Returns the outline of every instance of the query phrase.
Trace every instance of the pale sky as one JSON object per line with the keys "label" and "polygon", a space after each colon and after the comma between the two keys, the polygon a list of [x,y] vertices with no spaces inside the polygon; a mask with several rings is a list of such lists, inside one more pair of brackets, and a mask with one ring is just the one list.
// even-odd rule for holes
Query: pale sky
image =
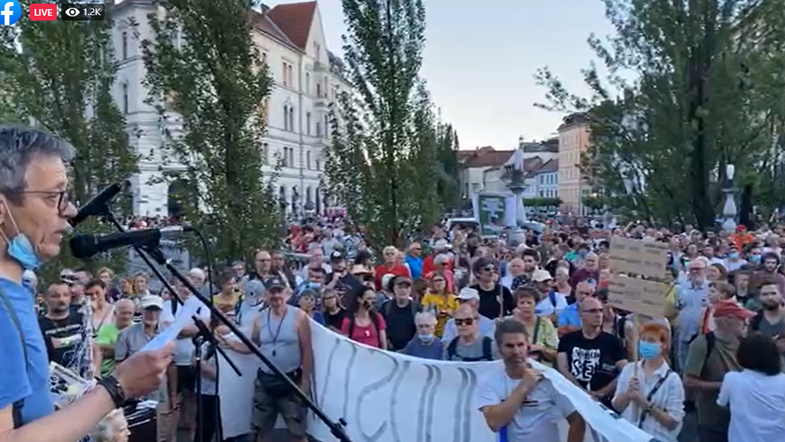
{"label": "pale sky", "polygon": [[[547,66],[560,77],[569,90],[583,93],[588,92],[581,79],[581,69],[586,68],[594,57],[586,42],[591,32],[604,37],[612,32],[612,27],[604,16],[604,6],[602,0],[487,0],[483,2],[464,0],[425,0],[427,19],[426,46],[421,74],[427,80],[435,103],[442,111],[443,120],[451,122],[458,132],[462,149],[472,149],[478,146],[490,145],[498,149],[516,148],[519,136],[523,135],[526,140],[547,138],[554,133],[564,116],[533,107],[534,102],[543,102],[544,89],[536,85],[533,75],[538,68]],[[341,37],[345,30],[340,0],[318,0],[328,46],[332,52],[342,56]],[[291,0],[267,0],[269,6],[295,2]]]}

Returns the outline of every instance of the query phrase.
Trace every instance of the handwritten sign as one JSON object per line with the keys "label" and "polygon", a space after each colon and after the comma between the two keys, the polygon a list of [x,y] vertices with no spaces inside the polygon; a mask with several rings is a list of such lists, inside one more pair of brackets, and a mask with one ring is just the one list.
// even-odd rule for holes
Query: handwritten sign
{"label": "handwritten sign", "polygon": [[609,256],[611,267],[614,273],[629,273],[638,275],[649,278],[664,278],[667,270],[668,250],[668,245],[664,243],[631,239],[614,236],[611,240],[611,244]]}
{"label": "handwritten sign", "polygon": [[609,291],[608,298],[608,305],[618,309],[629,311],[656,318],[664,317],[665,301],[665,296],[670,287],[668,284],[660,283],[637,278],[612,275],[608,287]]}

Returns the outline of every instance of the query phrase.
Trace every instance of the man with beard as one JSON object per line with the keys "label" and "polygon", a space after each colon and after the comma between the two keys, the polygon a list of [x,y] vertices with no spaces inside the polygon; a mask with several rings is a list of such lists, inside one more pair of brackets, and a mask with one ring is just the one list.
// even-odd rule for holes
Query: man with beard
{"label": "man with beard", "polygon": [[761,285],[761,281],[767,278],[772,279],[776,282],[780,294],[785,294],[785,276],[777,272],[777,270],[780,264],[780,260],[779,256],[770,252],[765,254],[764,254],[761,260],[761,268],[755,272],[753,280],[758,283],[759,288]]}
{"label": "man with beard", "polygon": [[71,309],[71,291],[67,284],[58,282],[50,285],[45,294],[45,300],[47,307],[47,314],[39,319],[39,325],[44,336],[49,360],[67,368],[75,367],[78,362],[79,354],[78,349],[84,339],[83,326],[83,315]]}
{"label": "man with beard", "polygon": [[510,442],[555,442],[559,440],[559,432],[554,415],[561,415],[567,419],[569,426],[567,442],[579,442],[584,440],[585,422],[566,398],[557,392],[551,383],[527,364],[529,341],[525,325],[513,319],[505,319],[496,327],[495,338],[504,366],[488,377],[480,389],[477,405],[490,429],[504,436],[500,439]]}
{"label": "man with beard", "polygon": [[764,309],[750,320],[750,332],[758,332],[769,336],[777,340],[782,353],[785,349],[785,309],[783,306],[783,296],[776,279],[769,277],[765,277],[760,282],[759,295],[759,299]]}
{"label": "man with beard", "polygon": [[342,297],[349,295],[350,299],[354,294],[364,290],[363,282],[359,278],[348,271],[347,262],[343,254],[339,251],[334,251],[330,256],[330,265],[332,269],[332,273],[328,277],[328,283],[325,288],[334,290]]}

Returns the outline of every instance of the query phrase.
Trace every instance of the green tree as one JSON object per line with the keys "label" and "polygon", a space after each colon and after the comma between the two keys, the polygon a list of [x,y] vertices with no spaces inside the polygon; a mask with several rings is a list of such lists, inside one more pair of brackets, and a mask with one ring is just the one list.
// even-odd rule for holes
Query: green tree
{"label": "green tree", "polygon": [[570,93],[552,73],[545,69],[539,70],[537,78],[548,90],[546,108],[567,112],[581,112],[588,119],[591,133],[591,146],[582,164],[592,186],[639,215],[653,220],[695,223],[702,229],[712,228],[722,201],[720,188],[725,179],[725,165],[734,164],[738,173],[737,185],[748,186],[751,172],[759,168],[771,139],[768,131],[771,121],[765,90],[781,82],[769,71],[754,72],[761,54],[757,46],[748,44],[744,21],[757,2],[750,0],[680,0],[668,2],[650,2],[642,0],[605,0],[606,12],[617,32],[607,43],[591,36],[589,43],[610,73],[604,82],[596,66],[592,66],[583,73],[593,95],[587,99]]}
{"label": "green tree", "polygon": [[457,153],[460,147],[457,133],[451,124],[440,123],[437,127],[438,168],[437,173],[438,178],[437,185],[438,198],[442,203],[445,209],[458,209],[461,205],[461,198],[462,190],[460,187],[460,180],[459,176],[460,170]]}
{"label": "green tree", "polygon": [[401,245],[405,234],[441,217],[441,205],[437,198],[438,180],[435,173],[439,160],[439,132],[431,101],[419,76],[425,39],[425,10],[422,0],[342,0],[348,33],[344,38],[344,51],[348,69],[347,76],[355,89],[342,95],[333,111],[333,142],[326,152],[325,172],[327,184],[338,200],[345,204],[354,222],[367,228],[376,249],[388,244]]}
{"label": "green tree", "polygon": [[[163,0],[158,3],[167,13],[163,18],[153,13],[148,17],[153,34],[152,39],[142,42],[144,62],[147,69],[146,85],[150,88],[150,101],[156,104],[165,119],[179,118],[182,123],[182,131],[167,130],[163,150],[167,156],[166,161],[181,165],[182,171],[165,175],[168,180],[185,180],[188,184],[179,196],[186,218],[197,226],[214,242],[212,253],[216,263],[247,257],[259,246],[273,247],[279,244],[281,218],[277,201],[272,192],[272,176],[263,177],[262,170],[266,153],[261,150],[260,140],[265,132],[265,107],[271,84],[257,48],[253,42],[249,19],[250,7],[248,0]],[[192,247],[194,254],[201,255],[201,247]]]}
{"label": "green tree", "polygon": [[[34,121],[37,126],[66,140],[77,148],[77,155],[71,165],[73,199],[83,202],[109,184],[124,180],[137,171],[138,155],[130,148],[125,116],[113,100],[112,92],[117,70],[117,63],[113,51],[111,31],[113,23],[111,16],[103,21],[77,22],[31,22],[23,18],[14,26],[6,26],[1,29],[0,58],[0,71],[2,75],[3,111],[18,121]],[[44,277],[50,280],[63,267],[74,267],[79,265],[65,249],[59,259],[43,270]],[[128,251],[120,251],[90,263],[94,265],[109,264],[116,271],[122,271]],[[112,227],[92,220],[79,227],[80,232],[95,233],[112,231]],[[130,208],[130,195],[122,195],[116,207],[119,217],[127,214]],[[27,12],[32,1],[21,0],[22,10]]]}

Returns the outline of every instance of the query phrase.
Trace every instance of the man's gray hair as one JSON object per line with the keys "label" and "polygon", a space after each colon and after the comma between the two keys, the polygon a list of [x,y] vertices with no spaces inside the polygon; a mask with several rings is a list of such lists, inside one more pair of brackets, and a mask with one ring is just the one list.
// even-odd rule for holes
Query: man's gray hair
{"label": "man's gray hair", "polygon": [[75,148],[69,143],[51,134],[26,126],[11,124],[1,124],[0,129],[0,193],[4,193],[9,199],[18,201],[21,197],[21,193],[26,189],[25,175],[31,162],[42,157],[57,157],[68,163],[75,156]]}
{"label": "man's gray hair", "polygon": [[427,321],[428,323],[435,324],[438,322],[436,316],[431,311],[425,310],[427,311],[418,312],[415,316],[414,320],[415,324],[425,323]]}

